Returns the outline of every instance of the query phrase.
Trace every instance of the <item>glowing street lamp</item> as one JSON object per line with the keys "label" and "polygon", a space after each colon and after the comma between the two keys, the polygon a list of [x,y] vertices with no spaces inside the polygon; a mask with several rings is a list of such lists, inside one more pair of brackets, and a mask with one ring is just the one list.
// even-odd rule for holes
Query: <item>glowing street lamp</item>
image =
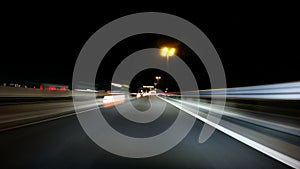
{"label": "glowing street lamp", "polygon": [[176,49],[174,48],[163,47],[161,50],[161,56],[165,57],[169,57],[174,55],[176,51]]}
{"label": "glowing street lamp", "polygon": [[161,76],[156,76],[155,78],[157,81],[158,82],[153,84],[156,86],[157,86],[159,82],[159,81],[161,78]]}
{"label": "glowing street lamp", "polygon": [[168,58],[166,59],[167,61],[166,60],[167,66],[168,68],[168,61],[170,56],[174,56],[176,51],[176,49],[174,48],[163,47],[161,50],[161,56]]}

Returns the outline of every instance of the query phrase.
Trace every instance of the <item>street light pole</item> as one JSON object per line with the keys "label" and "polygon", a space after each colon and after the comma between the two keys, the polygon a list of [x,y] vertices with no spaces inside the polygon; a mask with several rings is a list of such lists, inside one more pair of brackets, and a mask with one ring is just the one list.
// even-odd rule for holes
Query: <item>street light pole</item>
{"label": "street light pole", "polygon": [[155,83],[154,83],[156,87],[159,83],[160,78],[161,80],[161,76],[157,76],[154,78],[158,81]]}
{"label": "street light pole", "polygon": [[[169,70],[169,57],[174,56],[176,51],[176,49],[174,48],[163,47],[162,49],[161,47],[161,56],[166,57],[166,67],[168,73]],[[167,80],[166,83],[167,84],[168,84]],[[168,87],[167,85],[166,87]]]}

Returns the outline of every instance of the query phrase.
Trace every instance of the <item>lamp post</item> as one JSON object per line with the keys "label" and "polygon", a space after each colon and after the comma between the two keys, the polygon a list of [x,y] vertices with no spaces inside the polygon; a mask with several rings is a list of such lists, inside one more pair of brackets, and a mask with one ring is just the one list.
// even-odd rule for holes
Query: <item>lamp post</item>
{"label": "lamp post", "polygon": [[176,49],[174,48],[163,47],[161,50],[161,56],[166,57],[167,57],[167,61],[168,59],[168,58],[174,55],[176,51]]}
{"label": "lamp post", "polygon": [[156,76],[155,78],[157,82],[153,84],[155,84],[156,87],[159,83],[160,78],[161,80],[161,76]]}
{"label": "lamp post", "polygon": [[[176,51],[176,49],[174,48],[164,47],[162,48],[161,49],[161,55],[162,57],[166,57],[166,68],[168,72],[169,70],[169,57],[174,56]],[[166,83],[167,84],[168,84],[167,80]]]}

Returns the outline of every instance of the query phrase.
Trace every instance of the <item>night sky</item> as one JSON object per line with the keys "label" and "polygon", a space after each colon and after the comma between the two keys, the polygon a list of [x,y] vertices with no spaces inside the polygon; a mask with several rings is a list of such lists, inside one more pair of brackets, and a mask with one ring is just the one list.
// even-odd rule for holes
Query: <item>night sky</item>
{"label": "night sky", "polygon": [[[71,84],[73,69],[77,57],[86,40],[96,31],[107,23],[122,16],[138,12],[154,11],[173,14],[183,18],[198,26],[212,42],[222,60],[227,79],[228,87],[244,86],[296,81],[300,80],[299,71],[300,67],[299,42],[300,37],[299,12],[293,8],[277,6],[277,8],[268,7],[243,9],[239,8],[227,9],[220,11],[214,7],[208,8],[203,6],[199,7],[192,5],[185,7],[178,5],[174,7],[148,7],[144,5],[142,7],[106,6],[72,8],[73,7],[59,7],[55,5],[44,5],[40,7],[26,6],[9,6],[7,11],[2,11],[1,32],[2,49],[0,73],[0,82],[17,81],[40,82]],[[120,42],[109,51],[98,72],[97,83],[102,84],[109,84],[113,71],[125,57],[136,51],[146,48],[160,47],[165,44],[172,43],[177,45],[179,54],[193,71],[198,81],[199,89],[205,89],[210,87],[207,74],[201,62],[189,48],[184,44],[169,37],[152,34],[146,34],[131,37]],[[111,56],[116,56],[113,63]]]}

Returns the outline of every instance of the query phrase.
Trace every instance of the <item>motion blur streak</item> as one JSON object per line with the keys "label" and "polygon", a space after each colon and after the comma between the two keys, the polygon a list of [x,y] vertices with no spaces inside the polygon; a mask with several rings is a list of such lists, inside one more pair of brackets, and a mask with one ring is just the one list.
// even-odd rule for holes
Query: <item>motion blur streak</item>
{"label": "motion blur streak", "polygon": [[[202,90],[199,91],[201,96],[204,97],[209,97],[213,95],[220,97],[235,98],[241,98],[262,99],[270,99],[291,100],[300,100],[300,82],[293,82],[289,83],[284,83],[278,84],[264,85],[256,86],[244,87],[232,88],[224,89]],[[193,92],[184,92],[183,95],[194,95]]]}
{"label": "motion blur streak", "polygon": [[[268,147],[255,141],[248,138],[236,132],[233,131],[236,130],[240,130],[240,128],[230,129],[224,127],[224,126],[216,124],[197,114],[197,110],[196,112],[190,109],[189,109],[181,104],[167,100],[163,98],[160,99],[162,99],[178,108],[191,115],[209,125],[228,135],[245,144],[257,150],[286,164],[292,167],[298,168],[300,165],[300,161]],[[269,144],[276,144],[276,142],[272,143],[272,142]],[[298,146],[296,151],[300,150]],[[290,145],[283,147],[284,148],[288,147]],[[256,136],[259,137],[259,135]]]}
{"label": "motion blur streak", "polygon": [[[300,82],[267,85],[235,88],[182,92],[176,95],[165,95],[168,97],[160,97],[160,98],[222,132],[251,147],[292,167],[296,168],[300,168],[300,142],[299,144],[300,128],[299,103],[300,99]],[[227,100],[223,114],[219,109],[218,103],[211,103],[210,99],[212,95],[222,98],[226,96]],[[214,123],[206,118],[209,113],[216,117],[223,115],[222,119],[219,124]],[[201,102],[197,101],[200,93]]]}
{"label": "motion blur streak", "polygon": [[[177,168],[286,168],[291,167],[300,168],[300,116],[299,112],[300,108],[299,90],[300,82],[289,83],[259,86],[184,92],[175,94],[159,92],[154,95],[146,95],[137,99],[134,95],[138,93],[128,93],[127,85],[114,84],[111,88],[117,89],[110,92],[99,92],[87,89],[60,91],[52,91],[23,88],[0,87],[1,102],[0,107],[1,114],[0,119],[0,147],[5,157],[1,158],[2,166],[21,165],[29,164],[26,168],[35,168],[38,163],[35,159],[39,159],[44,166],[55,165],[49,168],[88,168],[84,165],[97,162],[97,167],[104,165],[115,165],[115,168],[143,168],[150,165],[167,165],[163,167],[150,167],[154,168],[174,168],[174,162]],[[179,109],[198,119],[185,139],[173,149],[160,156],[147,159],[137,159],[143,161],[139,167],[129,167],[137,164],[130,160],[114,156],[94,146],[86,149],[91,142],[84,133],[78,122],[72,99],[72,94],[84,98],[80,103],[79,115],[89,114],[100,108],[108,121],[120,132],[131,136],[144,138],[160,133],[171,124],[172,120],[176,119]],[[118,111],[116,105],[120,104],[125,107],[132,105],[139,110],[147,111],[152,102],[154,107],[158,107],[167,102],[165,112],[156,120],[148,124],[129,123]],[[217,129],[205,143],[201,144],[197,140],[205,123]],[[224,93],[227,93],[225,110],[221,113],[219,100],[212,102],[210,98],[211,94],[215,94],[220,97],[225,97]],[[218,124],[207,119],[208,112],[213,117],[222,117]],[[95,94],[96,102],[87,98],[91,91]],[[160,164],[151,160],[165,161]],[[131,116],[133,111],[124,111]],[[73,155],[84,153],[83,155],[74,157]],[[28,152],[32,152],[32,156],[28,156]],[[19,168],[15,166],[5,168]],[[95,159],[92,163],[89,158]],[[62,150],[57,151],[57,147]]]}

